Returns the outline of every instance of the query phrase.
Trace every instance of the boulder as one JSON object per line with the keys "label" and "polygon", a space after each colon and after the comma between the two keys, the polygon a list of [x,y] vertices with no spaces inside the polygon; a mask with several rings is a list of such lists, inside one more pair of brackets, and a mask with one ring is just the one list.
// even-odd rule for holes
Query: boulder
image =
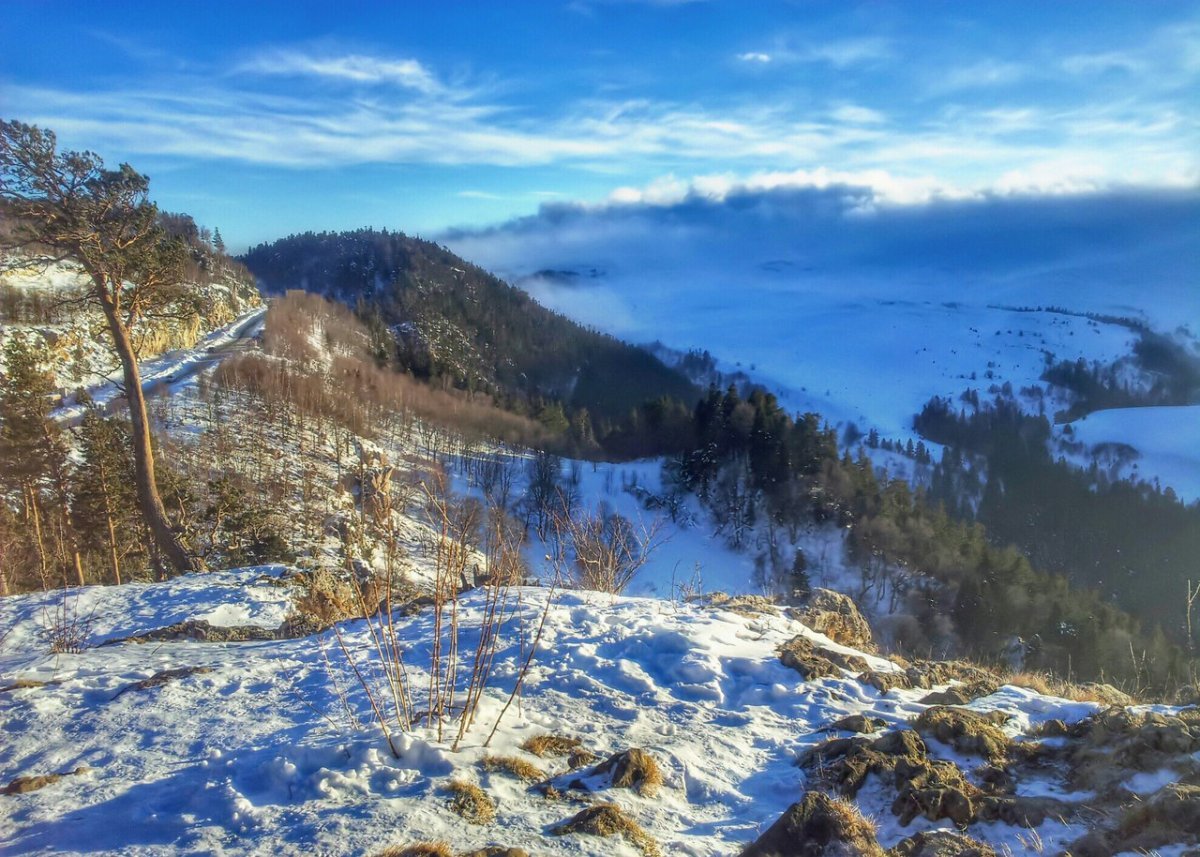
{"label": "boulder", "polygon": [[765,832],[742,852],[741,857],[886,857],[875,836],[874,828],[851,804],[831,798],[820,792],[810,791],[798,802],[794,804]]}
{"label": "boulder", "polygon": [[803,605],[789,610],[789,615],[813,630],[823,634],[837,643],[869,652],[875,651],[873,635],[868,622],[848,596],[828,589],[813,589]]}
{"label": "boulder", "polygon": [[887,852],[890,857],[997,857],[996,852],[989,846],[962,834],[946,830],[931,830],[918,833],[903,840]]}

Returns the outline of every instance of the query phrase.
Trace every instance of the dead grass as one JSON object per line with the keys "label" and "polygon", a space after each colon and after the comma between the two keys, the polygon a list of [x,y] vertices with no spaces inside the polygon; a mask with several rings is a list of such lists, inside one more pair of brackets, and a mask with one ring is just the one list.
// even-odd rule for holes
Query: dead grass
{"label": "dead grass", "polygon": [[480,761],[480,765],[485,771],[506,773],[526,782],[536,782],[546,779],[546,773],[536,766],[525,760],[515,756],[507,756],[487,755]]}
{"label": "dead grass", "polygon": [[455,857],[448,844],[442,841],[432,841],[401,845],[390,846],[372,856],[374,857]]}
{"label": "dead grass", "polygon": [[632,748],[626,751],[615,754],[595,768],[597,774],[611,774],[613,788],[632,788],[642,797],[653,797],[661,787],[664,781],[661,769],[651,755],[638,748]]}
{"label": "dead grass", "polygon": [[577,738],[551,734],[530,737],[521,745],[521,749],[541,758],[560,756],[566,756],[582,748],[582,741]]}
{"label": "dead grass", "polygon": [[475,824],[489,824],[495,820],[497,807],[491,797],[478,785],[464,781],[451,780],[446,787],[451,794],[450,809],[469,822]]}
{"label": "dead grass", "polygon": [[922,713],[913,724],[918,733],[930,735],[943,743],[954,747],[958,752],[979,755],[993,762],[1004,761],[1009,754],[1012,743],[1000,727],[996,717],[985,715],[966,709],[948,706],[933,706]]}
{"label": "dead grass", "polygon": [[62,774],[27,775],[17,777],[0,790],[0,794],[8,795],[23,794],[39,790],[57,782],[68,776],[85,774],[91,770],[88,766],[80,766],[72,771]]}
{"label": "dead grass", "polygon": [[1006,684],[1031,690],[1043,695],[1057,697],[1077,702],[1091,702],[1104,705],[1121,704],[1120,697],[1116,696],[1125,692],[1107,685],[1093,683],[1079,684],[1069,682],[1047,673],[1024,671],[1003,677],[1002,681]]}
{"label": "dead grass", "polygon": [[551,834],[557,836],[578,833],[603,837],[621,836],[630,842],[648,857],[659,857],[662,853],[657,843],[634,820],[630,818],[615,804],[598,804],[586,808],[565,822],[551,829]]}

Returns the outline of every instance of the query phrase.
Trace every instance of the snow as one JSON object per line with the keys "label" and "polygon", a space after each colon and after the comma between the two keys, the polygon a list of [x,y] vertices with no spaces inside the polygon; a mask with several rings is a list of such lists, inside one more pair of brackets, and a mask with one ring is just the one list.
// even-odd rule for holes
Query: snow
{"label": "snow", "polygon": [[1138,455],[1132,463],[1121,468],[1121,476],[1132,476],[1147,482],[1157,481],[1174,489],[1177,495],[1186,502],[1200,500],[1200,405],[1189,406],[1110,409],[1095,412],[1070,424],[1075,439],[1092,449],[1103,444],[1129,444],[1137,450]]}
{"label": "snow", "polygon": [[[798,633],[829,645],[828,640],[780,614],[750,617],[675,601],[574,592],[558,593],[519,708],[511,708],[490,749],[481,745],[515,681],[524,645],[551,592],[545,587],[524,588],[502,634],[495,672],[477,723],[456,753],[423,726],[399,738],[398,760],[370,722],[370,705],[350,675],[333,634],[270,643],[96,643],[192,618],[274,626],[286,614],[288,589],[273,583],[278,566],[190,576],[163,583],[84,589],[70,594],[94,622],[82,653],[52,655],[39,637],[44,615],[58,595],[15,596],[0,603],[0,627],[11,628],[0,649],[0,685],[30,678],[53,683],[7,691],[0,698],[0,723],[7,738],[0,752],[0,777],[93,768],[26,795],[8,797],[0,829],[0,848],[13,852],[46,851],[130,854],[369,853],[393,842],[446,838],[459,849],[501,842],[546,855],[594,853],[595,843],[545,832],[579,808],[544,798],[500,774],[484,773],[476,764],[484,753],[513,754],[527,737],[550,732],[577,736],[601,756],[636,745],[650,752],[664,769],[665,789],[656,799],[616,789],[602,793],[631,813],[672,854],[729,855],[776,819],[805,789],[805,774],[795,764],[796,753],[825,739],[829,721],[862,712],[898,727],[921,712],[920,691],[877,692],[847,677],[805,682],[778,662],[776,648]],[[1054,716],[1074,722],[1096,708],[1006,687],[971,706],[1011,712],[1010,733]],[[451,776],[478,781],[499,803],[498,821],[486,828],[465,824],[449,811],[443,787]],[[415,689],[427,682],[432,617],[428,611],[397,619]],[[483,603],[479,592],[466,595],[460,607],[464,651],[472,647]],[[371,650],[368,630],[360,620],[341,626],[346,646],[360,660]],[[130,685],[162,671],[187,667],[209,668],[151,689],[128,690]],[[889,844],[929,823],[901,828],[886,809],[878,814],[882,842]],[[1067,842],[1082,830],[1052,823],[1038,831],[1047,842]],[[990,824],[981,833],[995,843],[1017,843],[1017,830]],[[614,841],[605,841],[603,853],[634,853]],[[876,670],[895,669],[884,659],[863,655]]]}
{"label": "snow", "polygon": [[[932,396],[956,398],[969,387],[987,400],[989,387],[1009,384],[1028,412],[1038,413],[1041,398],[1020,396],[1022,388],[1040,387],[1046,359],[1111,363],[1130,355],[1137,334],[1123,324],[1085,317],[1086,313],[1135,319],[1194,344],[1200,309],[1193,244],[1177,259],[1157,257],[1148,243],[1075,245],[1085,237],[1048,225],[1049,246],[1029,222],[1010,224],[1011,236],[965,210],[960,237],[957,224],[938,221],[927,232],[915,226],[937,210],[856,217],[837,208],[773,205],[747,198],[738,205],[709,207],[698,199],[663,208],[634,206],[548,215],[490,230],[447,236],[450,248],[517,283],[543,304],[578,321],[635,342],[660,342],[674,350],[707,349],[724,372],[743,371],[775,392],[790,411],[815,411],[837,427],[855,424],[864,434],[872,427],[891,440],[916,439],[911,419]],[[1146,450],[1143,466],[1179,492],[1194,496],[1194,474],[1200,470],[1200,443],[1187,450],[1186,435],[1169,450],[1181,452],[1182,469]],[[1064,259],[1052,264],[1036,256],[1061,242]],[[1135,444],[1143,435],[1135,425],[1127,438],[1114,422],[1115,439]],[[1023,236],[1002,254],[989,244]],[[580,273],[576,276],[546,276],[545,271]],[[1045,400],[1050,416],[1062,403]]]}
{"label": "snow", "polygon": [[[160,384],[180,381],[212,362],[214,358],[212,352],[227,346],[239,338],[254,336],[260,331],[265,320],[266,305],[253,309],[226,325],[214,330],[201,339],[194,347],[169,352],[153,359],[142,361],[140,367],[143,389],[150,389]],[[95,404],[102,407],[109,404],[121,394],[117,382],[110,380],[88,388],[87,392]],[[69,422],[82,418],[85,406],[69,401],[55,411],[55,416],[62,421]]]}

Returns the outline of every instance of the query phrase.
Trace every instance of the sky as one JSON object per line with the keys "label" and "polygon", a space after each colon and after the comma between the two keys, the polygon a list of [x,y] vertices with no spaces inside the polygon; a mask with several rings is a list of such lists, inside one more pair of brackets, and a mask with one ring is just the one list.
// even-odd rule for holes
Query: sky
{"label": "sky", "polygon": [[202,226],[218,227],[233,250],[294,232],[374,225],[430,236],[550,214],[566,207],[676,206],[689,199],[728,201],[753,193],[855,187],[874,205],[918,207],[958,200],[1194,190],[1200,185],[1200,2],[756,2],[713,0],[570,0],[520,3],[92,2],[6,0],[0,22],[0,114],[55,130],[63,148],[96,150],[109,164],[128,162],[151,177],[152,194],[165,209],[191,213]]}

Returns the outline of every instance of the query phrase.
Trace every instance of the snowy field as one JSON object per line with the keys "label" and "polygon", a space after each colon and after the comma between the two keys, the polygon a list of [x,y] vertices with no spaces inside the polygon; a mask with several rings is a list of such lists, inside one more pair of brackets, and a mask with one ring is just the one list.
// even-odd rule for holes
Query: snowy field
{"label": "snowy field", "polygon": [[1150,481],[1157,479],[1165,486],[1171,486],[1180,498],[1189,503],[1200,499],[1200,406],[1113,409],[1098,411],[1071,423],[1075,439],[1091,448],[1115,444],[1128,444],[1137,450],[1138,456],[1121,470],[1124,475]]}
{"label": "snowy field", "polygon": [[[604,788],[600,797],[620,804],[672,855],[729,855],[771,823],[805,790],[805,773],[795,765],[796,754],[828,737],[821,729],[845,714],[866,713],[898,728],[921,711],[920,691],[877,692],[845,676],[806,682],[778,662],[776,647],[798,634],[850,653],[779,614],[751,617],[667,601],[564,592],[557,597],[519,708],[510,709],[488,751],[481,746],[515,680],[522,644],[547,597],[546,589],[524,589],[503,631],[495,674],[477,723],[457,753],[421,726],[399,739],[401,758],[392,758],[332,634],[279,642],[214,644],[186,641],[93,646],[118,636],[191,618],[270,625],[280,617],[282,588],[265,583],[279,568],[257,568],[162,583],[83,590],[67,596],[81,615],[94,618],[81,653],[52,655],[41,636],[59,608],[59,594],[12,597],[0,603],[0,627],[10,629],[0,652],[0,685],[26,684],[0,694],[2,776],[87,770],[31,793],[6,797],[0,825],[0,846],[6,853],[211,854],[366,854],[396,842],[444,838],[463,848],[503,842],[540,854],[635,854],[635,849],[616,840],[548,836],[548,828],[575,813],[577,806],[545,798],[508,776],[483,772],[476,763],[485,752],[520,755],[554,772],[554,764],[517,749],[530,736],[551,732],[575,736],[600,756],[635,746],[649,751],[664,769],[665,789],[655,798]],[[1049,718],[1078,721],[1096,708],[1006,687],[970,707],[1012,713],[1007,730],[1014,735]],[[498,821],[485,827],[465,824],[448,809],[444,787],[451,777],[479,782],[498,801]],[[398,620],[414,687],[421,688],[429,662],[430,612]],[[1082,832],[1082,826],[1049,821],[1037,830],[1049,853]],[[884,846],[932,824],[920,819],[903,829],[886,809],[876,816]],[[1020,852],[1020,830],[991,822],[972,833]],[[362,659],[370,649],[368,628],[360,621],[343,626],[348,649]],[[479,621],[480,598],[469,594],[460,612],[467,646]],[[154,688],[135,685],[164,670],[202,668]],[[895,669],[887,661],[863,655],[876,670]],[[1049,771],[1047,782],[1027,787],[1056,793]]]}

